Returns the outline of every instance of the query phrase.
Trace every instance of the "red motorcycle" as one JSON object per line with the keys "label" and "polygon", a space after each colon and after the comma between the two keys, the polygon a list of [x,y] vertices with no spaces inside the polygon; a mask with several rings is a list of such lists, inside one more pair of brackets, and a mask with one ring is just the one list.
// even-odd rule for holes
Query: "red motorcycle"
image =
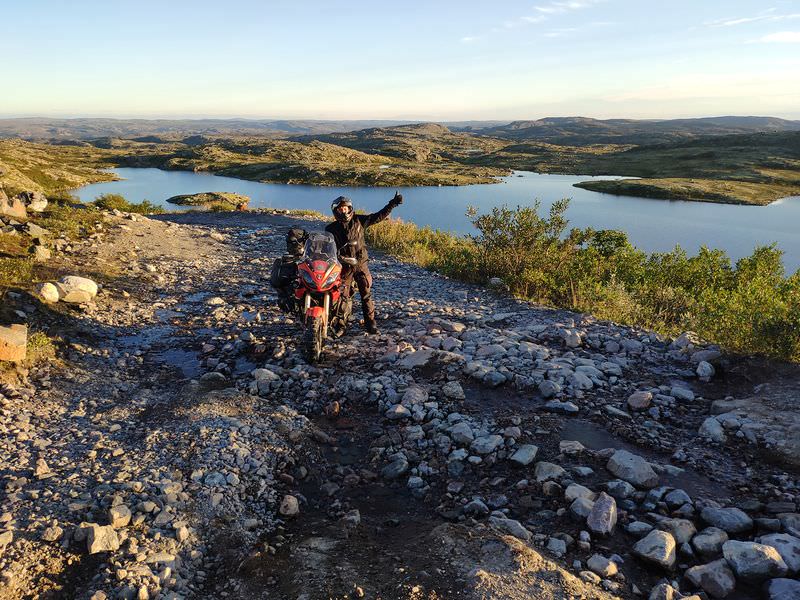
{"label": "red motorcycle", "polygon": [[[297,283],[294,295],[304,326],[302,345],[303,352],[307,360],[312,363],[318,361],[321,355],[325,339],[329,337],[329,328],[334,325],[339,331],[343,331],[349,317],[347,308],[352,303],[350,298],[344,299],[340,289],[342,267],[334,238],[330,233],[310,233],[305,243],[304,251],[297,265]],[[341,261],[347,264],[356,264],[356,258],[341,257]]]}

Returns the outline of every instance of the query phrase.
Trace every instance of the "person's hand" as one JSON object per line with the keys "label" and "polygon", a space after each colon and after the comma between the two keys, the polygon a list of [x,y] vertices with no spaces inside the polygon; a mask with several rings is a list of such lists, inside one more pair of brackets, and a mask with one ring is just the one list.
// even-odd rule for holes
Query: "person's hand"
{"label": "person's hand", "polygon": [[395,207],[403,203],[403,196],[398,192],[396,192],[390,203],[393,207]]}

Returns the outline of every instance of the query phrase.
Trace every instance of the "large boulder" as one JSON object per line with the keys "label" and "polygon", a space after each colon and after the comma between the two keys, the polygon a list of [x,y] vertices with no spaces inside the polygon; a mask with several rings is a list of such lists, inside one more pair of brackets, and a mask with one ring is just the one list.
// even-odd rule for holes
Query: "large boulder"
{"label": "large boulder", "polygon": [[14,324],[7,326],[0,326],[0,361],[19,362],[23,361],[26,357],[27,345],[27,325]]}
{"label": "large boulder", "polygon": [[592,509],[587,518],[587,528],[592,532],[599,535],[609,535],[613,532],[617,522],[617,510],[616,501],[610,496],[602,491],[594,503]]}
{"label": "large boulder", "polygon": [[686,578],[695,586],[701,588],[713,598],[725,598],[735,589],[736,581],[734,574],[729,567],[726,560],[721,559],[711,563],[693,567],[687,570],[685,574]]}
{"label": "large boulder", "polygon": [[48,204],[47,198],[42,193],[33,191],[35,192],[22,192],[17,197],[27,208],[28,211],[40,213],[44,211]]}
{"label": "large boulder", "polygon": [[730,540],[723,544],[723,555],[738,578],[750,582],[759,582],[771,578],[784,576],[787,572],[787,566],[779,553],[774,547],[753,542]]}
{"label": "large boulder", "polygon": [[753,525],[753,521],[748,515],[738,508],[725,508],[705,507],[701,513],[701,518],[707,523],[712,526],[722,530],[729,534],[736,534],[746,532],[752,529]]}
{"label": "large boulder", "polygon": [[4,191],[0,188],[0,215],[8,216],[17,219],[27,219],[27,211],[25,205],[17,198],[9,199]]}
{"label": "large boulder", "polygon": [[796,574],[800,573],[800,538],[784,533],[776,533],[763,536],[757,540],[759,543],[770,546],[776,549],[786,564],[790,574]]}
{"label": "large boulder", "polygon": [[765,584],[764,588],[766,600],[800,600],[800,581],[795,579],[777,578],[771,580]]}
{"label": "large boulder", "polygon": [[96,524],[91,524],[89,528],[88,535],[86,539],[88,552],[92,554],[100,552],[109,552],[118,550],[120,545],[118,536],[112,525],[100,526]]}
{"label": "large boulder", "polygon": [[75,276],[65,276],[60,281],[55,284],[58,290],[61,302],[84,304],[94,299],[98,292],[98,287],[95,282],[87,278]]}
{"label": "large boulder", "polygon": [[647,488],[652,488],[658,485],[659,480],[658,476],[647,461],[641,457],[624,450],[617,450],[611,457],[607,464],[607,469],[616,476],[638,487]]}

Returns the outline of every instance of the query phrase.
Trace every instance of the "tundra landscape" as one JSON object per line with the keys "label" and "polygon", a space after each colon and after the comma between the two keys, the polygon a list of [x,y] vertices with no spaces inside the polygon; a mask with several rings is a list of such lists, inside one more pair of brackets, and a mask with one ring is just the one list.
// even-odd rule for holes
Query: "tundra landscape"
{"label": "tundra landscape", "polygon": [[[301,8],[233,0],[224,12],[209,2],[10,6],[8,83],[17,93],[0,98],[0,599],[561,600],[799,600],[800,584],[800,248],[795,233],[800,186],[800,94],[789,49],[797,46],[797,2],[678,3],[660,10],[624,0],[593,0],[381,6],[312,2]],[[34,46],[22,25],[35,22],[42,30]]]}

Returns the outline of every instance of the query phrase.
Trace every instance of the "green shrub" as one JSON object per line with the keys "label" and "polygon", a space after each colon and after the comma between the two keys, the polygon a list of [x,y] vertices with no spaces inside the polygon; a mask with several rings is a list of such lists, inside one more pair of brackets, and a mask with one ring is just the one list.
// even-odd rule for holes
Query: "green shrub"
{"label": "green shrub", "polygon": [[367,230],[368,243],[399,258],[468,282],[484,283],[491,277],[500,277],[514,294],[551,305],[592,313],[600,318],[654,329],[671,335],[688,329],[731,350],[746,353],[756,353],[792,360],[800,360],[800,272],[786,278],[780,250],[773,246],[762,247],[733,265],[724,251],[704,248],[691,257],[680,246],[669,252],[647,254],[632,246],[622,231],[579,229],[567,230],[568,222],[564,216],[569,201],[563,200],[554,204],[546,217],[539,216],[539,202],[532,207],[494,208],[490,213],[478,216],[470,211],[477,233],[463,238],[396,220],[385,221]]}
{"label": "green shrub", "polygon": [[163,207],[153,204],[147,200],[144,200],[140,203],[131,203],[123,196],[119,194],[105,194],[96,198],[92,203],[96,207],[103,210],[118,210],[124,212],[142,214],[161,214],[165,212]]}

